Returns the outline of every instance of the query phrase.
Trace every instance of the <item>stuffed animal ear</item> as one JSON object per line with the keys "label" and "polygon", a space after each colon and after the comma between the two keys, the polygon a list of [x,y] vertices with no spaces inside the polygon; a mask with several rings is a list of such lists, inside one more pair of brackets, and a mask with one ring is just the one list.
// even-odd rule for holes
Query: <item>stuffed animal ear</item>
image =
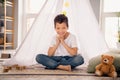
{"label": "stuffed animal ear", "polygon": [[103,55],[102,53],[101,57],[105,56]]}
{"label": "stuffed animal ear", "polygon": [[113,58],[115,57],[111,56],[112,59],[115,59]]}

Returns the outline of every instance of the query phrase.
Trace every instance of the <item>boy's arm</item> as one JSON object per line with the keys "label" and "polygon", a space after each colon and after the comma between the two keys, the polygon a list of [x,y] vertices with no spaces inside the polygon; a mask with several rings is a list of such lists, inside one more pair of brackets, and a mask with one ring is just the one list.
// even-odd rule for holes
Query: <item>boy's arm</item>
{"label": "boy's arm", "polygon": [[55,46],[49,48],[48,52],[48,56],[53,56],[58,46],[59,45],[55,45]]}
{"label": "boy's arm", "polygon": [[48,56],[53,56],[60,43],[61,42],[57,39],[56,38],[56,43],[52,48],[51,46],[48,50]]}
{"label": "boy's arm", "polygon": [[73,56],[77,54],[77,49],[78,51],[77,47],[72,48],[68,46],[65,42],[63,38],[60,38],[60,41],[61,43],[65,48],[68,52],[69,53],[71,53],[69,54]]}
{"label": "boy's arm", "polygon": [[65,40],[61,41],[62,44],[68,52],[69,53],[71,53],[69,54],[73,56],[77,54],[78,48],[76,47],[72,48],[67,45],[64,41]]}

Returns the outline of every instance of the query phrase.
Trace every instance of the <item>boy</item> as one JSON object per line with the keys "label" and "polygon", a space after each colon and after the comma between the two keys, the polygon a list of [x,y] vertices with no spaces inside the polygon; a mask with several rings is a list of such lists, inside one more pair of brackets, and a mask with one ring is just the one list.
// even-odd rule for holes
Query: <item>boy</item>
{"label": "boy", "polygon": [[36,60],[39,63],[45,66],[46,66],[47,69],[59,69],[63,70],[72,71],[70,70],[75,68],[75,67],[80,65],[84,63],[84,60],[82,56],[81,55],[77,55],[77,51],[78,51],[76,39],[74,35],[67,31],[69,26],[68,23],[68,19],[64,14],[60,14],[56,16],[54,20],[54,27],[57,34],[57,35],[54,36],[48,51],[48,55],[40,54],[37,55]]}

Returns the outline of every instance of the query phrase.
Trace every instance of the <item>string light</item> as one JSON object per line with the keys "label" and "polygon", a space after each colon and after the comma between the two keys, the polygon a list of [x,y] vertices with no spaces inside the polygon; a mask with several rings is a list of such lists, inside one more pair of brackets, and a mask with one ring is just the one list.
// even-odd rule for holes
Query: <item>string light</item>
{"label": "string light", "polygon": [[69,7],[69,2],[65,2],[64,6],[65,4],[65,7]]}
{"label": "string light", "polygon": [[66,11],[62,11],[62,14],[66,15],[68,13]]}
{"label": "string light", "polygon": [[64,6],[64,8],[62,12],[62,14],[67,15],[66,9],[70,6],[69,2],[67,1],[65,1],[63,8]]}

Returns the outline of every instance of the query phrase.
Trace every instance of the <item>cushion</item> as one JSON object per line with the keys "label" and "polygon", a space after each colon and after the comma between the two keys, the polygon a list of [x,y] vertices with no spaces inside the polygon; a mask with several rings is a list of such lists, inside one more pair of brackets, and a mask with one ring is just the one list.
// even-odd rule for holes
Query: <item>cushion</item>
{"label": "cushion", "polygon": [[[87,72],[92,73],[96,72],[95,71],[95,67],[99,64],[100,64],[101,60],[101,55],[97,55],[99,56],[93,57],[93,58],[89,60],[89,63],[87,68]],[[120,53],[118,52],[112,51],[108,51],[110,52],[106,52],[105,54],[109,54],[113,56],[114,56],[114,61],[113,65],[115,66],[117,72],[120,72]]]}

